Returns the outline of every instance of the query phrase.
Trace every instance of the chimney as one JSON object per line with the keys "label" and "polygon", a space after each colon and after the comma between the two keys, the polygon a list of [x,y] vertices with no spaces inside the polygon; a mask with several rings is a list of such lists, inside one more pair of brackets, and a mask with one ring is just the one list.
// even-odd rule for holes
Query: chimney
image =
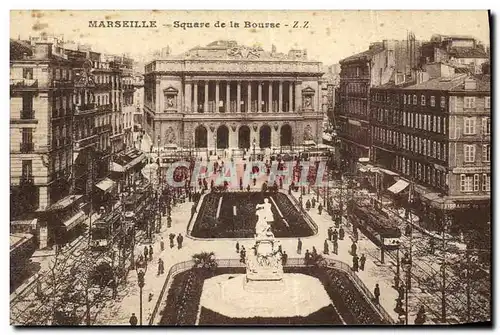
{"label": "chimney", "polygon": [[52,44],[50,43],[46,43],[40,42],[35,44],[33,51],[33,58],[36,59],[47,59],[51,57],[52,53]]}
{"label": "chimney", "polygon": [[465,90],[476,90],[476,80],[474,78],[468,77],[470,78],[465,79]]}

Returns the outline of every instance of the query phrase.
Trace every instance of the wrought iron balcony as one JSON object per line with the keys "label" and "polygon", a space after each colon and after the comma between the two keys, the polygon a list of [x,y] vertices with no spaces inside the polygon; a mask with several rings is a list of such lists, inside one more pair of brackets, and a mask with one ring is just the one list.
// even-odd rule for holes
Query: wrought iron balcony
{"label": "wrought iron balcony", "polygon": [[20,143],[20,150],[22,153],[26,153],[33,152],[34,150],[34,143]]}
{"label": "wrought iron balcony", "polygon": [[30,89],[37,88],[38,86],[38,80],[36,79],[28,79],[22,78],[20,79],[10,79],[10,86],[11,88],[24,89]]}
{"label": "wrought iron balcony", "polygon": [[25,120],[30,120],[35,119],[34,114],[35,116],[35,111],[33,110],[21,110],[20,113],[20,119]]}
{"label": "wrought iron balcony", "polygon": [[23,174],[20,178],[20,184],[34,184],[34,176],[30,174]]}

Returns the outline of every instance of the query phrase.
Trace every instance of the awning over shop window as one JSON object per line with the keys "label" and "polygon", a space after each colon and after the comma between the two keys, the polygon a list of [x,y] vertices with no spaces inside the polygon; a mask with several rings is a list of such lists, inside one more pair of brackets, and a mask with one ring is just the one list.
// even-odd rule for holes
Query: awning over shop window
{"label": "awning over shop window", "polygon": [[110,192],[115,184],[116,183],[112,180],[108,178],[103,179],[103,180],[96,184],[96,188],[97,187],[103,191],[106,192]]}
{"label": "awning over shop window", "polygon": [[68,231],[74,228],[85,221],[86,218],[86,214],[84,213],[85,212],[81,210],[67,220],[63,222],[64,225]]}
{"label": "awning over shop window", "polygon": [[48,211],[59,210],[61,210],[73,204],[79,200],[84,196],[82,195],[69,195],[59,200],[48,208]]}
{"label": "awning over shop window", "polygon": [[392,176],[398,176],[398,174],[392,171],[386,169],[380,168],[378,168],[379,171],[387,175]]}
{"label": "awning over shop window", "polygon": [[120,173],[125,171],[124,167],[121,165],[114,162],[112,162],[110,169],[110,171],[115,172],[120,172]]}
{"label": "awning over shop window", "polygon": [[391,193],[397,194],[404,190],[405,188],[409,186],[409,183],[401,179],[394,184],[390,187],[389,186],[388,191],[393,192]]}
{"label": "awning over shop window", "polygon": [[361,126],[361,123],[359,121],[355,120],[353,120],[349,119],[348,122],[350,124],[357,126]]}
{"label": "awning over shop window", "polygon": [[144,154],[137,151],[132,151],[127,154],[121,155],[115,158],[115,161],[111,165],[111,172],[125,172],[142,162],[147,158]]}

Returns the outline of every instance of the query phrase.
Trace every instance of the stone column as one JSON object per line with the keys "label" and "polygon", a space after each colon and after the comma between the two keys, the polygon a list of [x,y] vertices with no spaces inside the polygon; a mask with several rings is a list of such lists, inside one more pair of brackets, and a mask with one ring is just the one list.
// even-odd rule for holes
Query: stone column
{"label": "stone column", "polygon": [[282,112],[283,110],[283,82],[281,81],[279,81],[279,101],[278,112]]}
{"label": "stone column", "polygon": [[270,81],[268,83],[268,112],[272,112],[272,94],[273,92],[272,93],[273,86],[272,88],[273,83],[274,82]]}
{"label": "stone column", "polygon": [[185,82],[184,99],[185,111],[188,113],[192,112],[191,111],[191,82],[186,80]]}
{"label": "stone column", "polygon": [[241,112],[241,81],[237,81],[237,95],[236,99],[237,108],[236,112],[239,113]]}
{"label": "stone column", "polygon": [[193,96],[194,112],[197,113],[198,111],[198,82],[196,81],[193,83],[194,87],[194,98]]}
{"label": "stone column", "polygon": [[219,95],[220,83],[219,81],[215,81],[215,108],[214,112],[218,113],[219,111],[219,99],[220,101]]}
{"label": "stone column", "polygon": [[301,87],[301,82],[299,81],[298,80],[295,84],[295,112],[300,112],[298,111],[302,110],[302,106]]}
{"label": "stone column", "polygon": [[247,99],[248,103],[247,108],[247,112],[250,113],[251,111],[251,83],[249,80],[247,83],[248,90],[247,91],[248,94]]}
{"label": "stone column", "polygon": [[228,113],[230,112],[230,81],[226,81],[226,103],[225,112]]}
{"label": "stone column", "polygon": [[204,83],[205,92],[204,90],[204,112],[207,113],[208,113],[208,91],[209,83],[210,82],[206,81]]}
{"label": "stone column", "polygon": [[258,82],[258,106],[257,110],[259,113],[262,112],[262,87],[263,83],[262,82]]}
{"label": "stone column", "polygon": [[288,112],[293,112],[293,83],[291,82],[289,82],[289,105]]}
{"label": "stone column", "polygon": [[[156,110],[162,112],[164,111],[164,106],[162,102],[163,102],[161,96],[162,93],[161,88],[161,80],[156,80]],[[116,95],[115,96],[116,98]]]}

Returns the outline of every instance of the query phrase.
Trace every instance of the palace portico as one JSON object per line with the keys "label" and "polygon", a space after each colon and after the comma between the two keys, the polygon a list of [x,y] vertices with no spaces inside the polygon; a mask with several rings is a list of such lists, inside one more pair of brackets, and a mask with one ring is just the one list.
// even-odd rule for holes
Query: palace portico
{"label": "palace portico", "polygon": [[214,149],[237,148],[251,148],[254,140],[257,148],[276,148],[282,146],[301,145],[305,141],[319,141],[322,133],[322,118],[320,94],[321,63],[307,60],[305,50],[291,50],[287,55],[274,51],[266,52],[259,48],[250,48],[238,45],[233,41],[216,41],[205,47],[197,47],[179,56],[169,56],[165,59],[156,60],[146,65],[145,86],[145,129],[155,141],[154,146],[162,147],[172,143],[180,147],[189,147]]}

